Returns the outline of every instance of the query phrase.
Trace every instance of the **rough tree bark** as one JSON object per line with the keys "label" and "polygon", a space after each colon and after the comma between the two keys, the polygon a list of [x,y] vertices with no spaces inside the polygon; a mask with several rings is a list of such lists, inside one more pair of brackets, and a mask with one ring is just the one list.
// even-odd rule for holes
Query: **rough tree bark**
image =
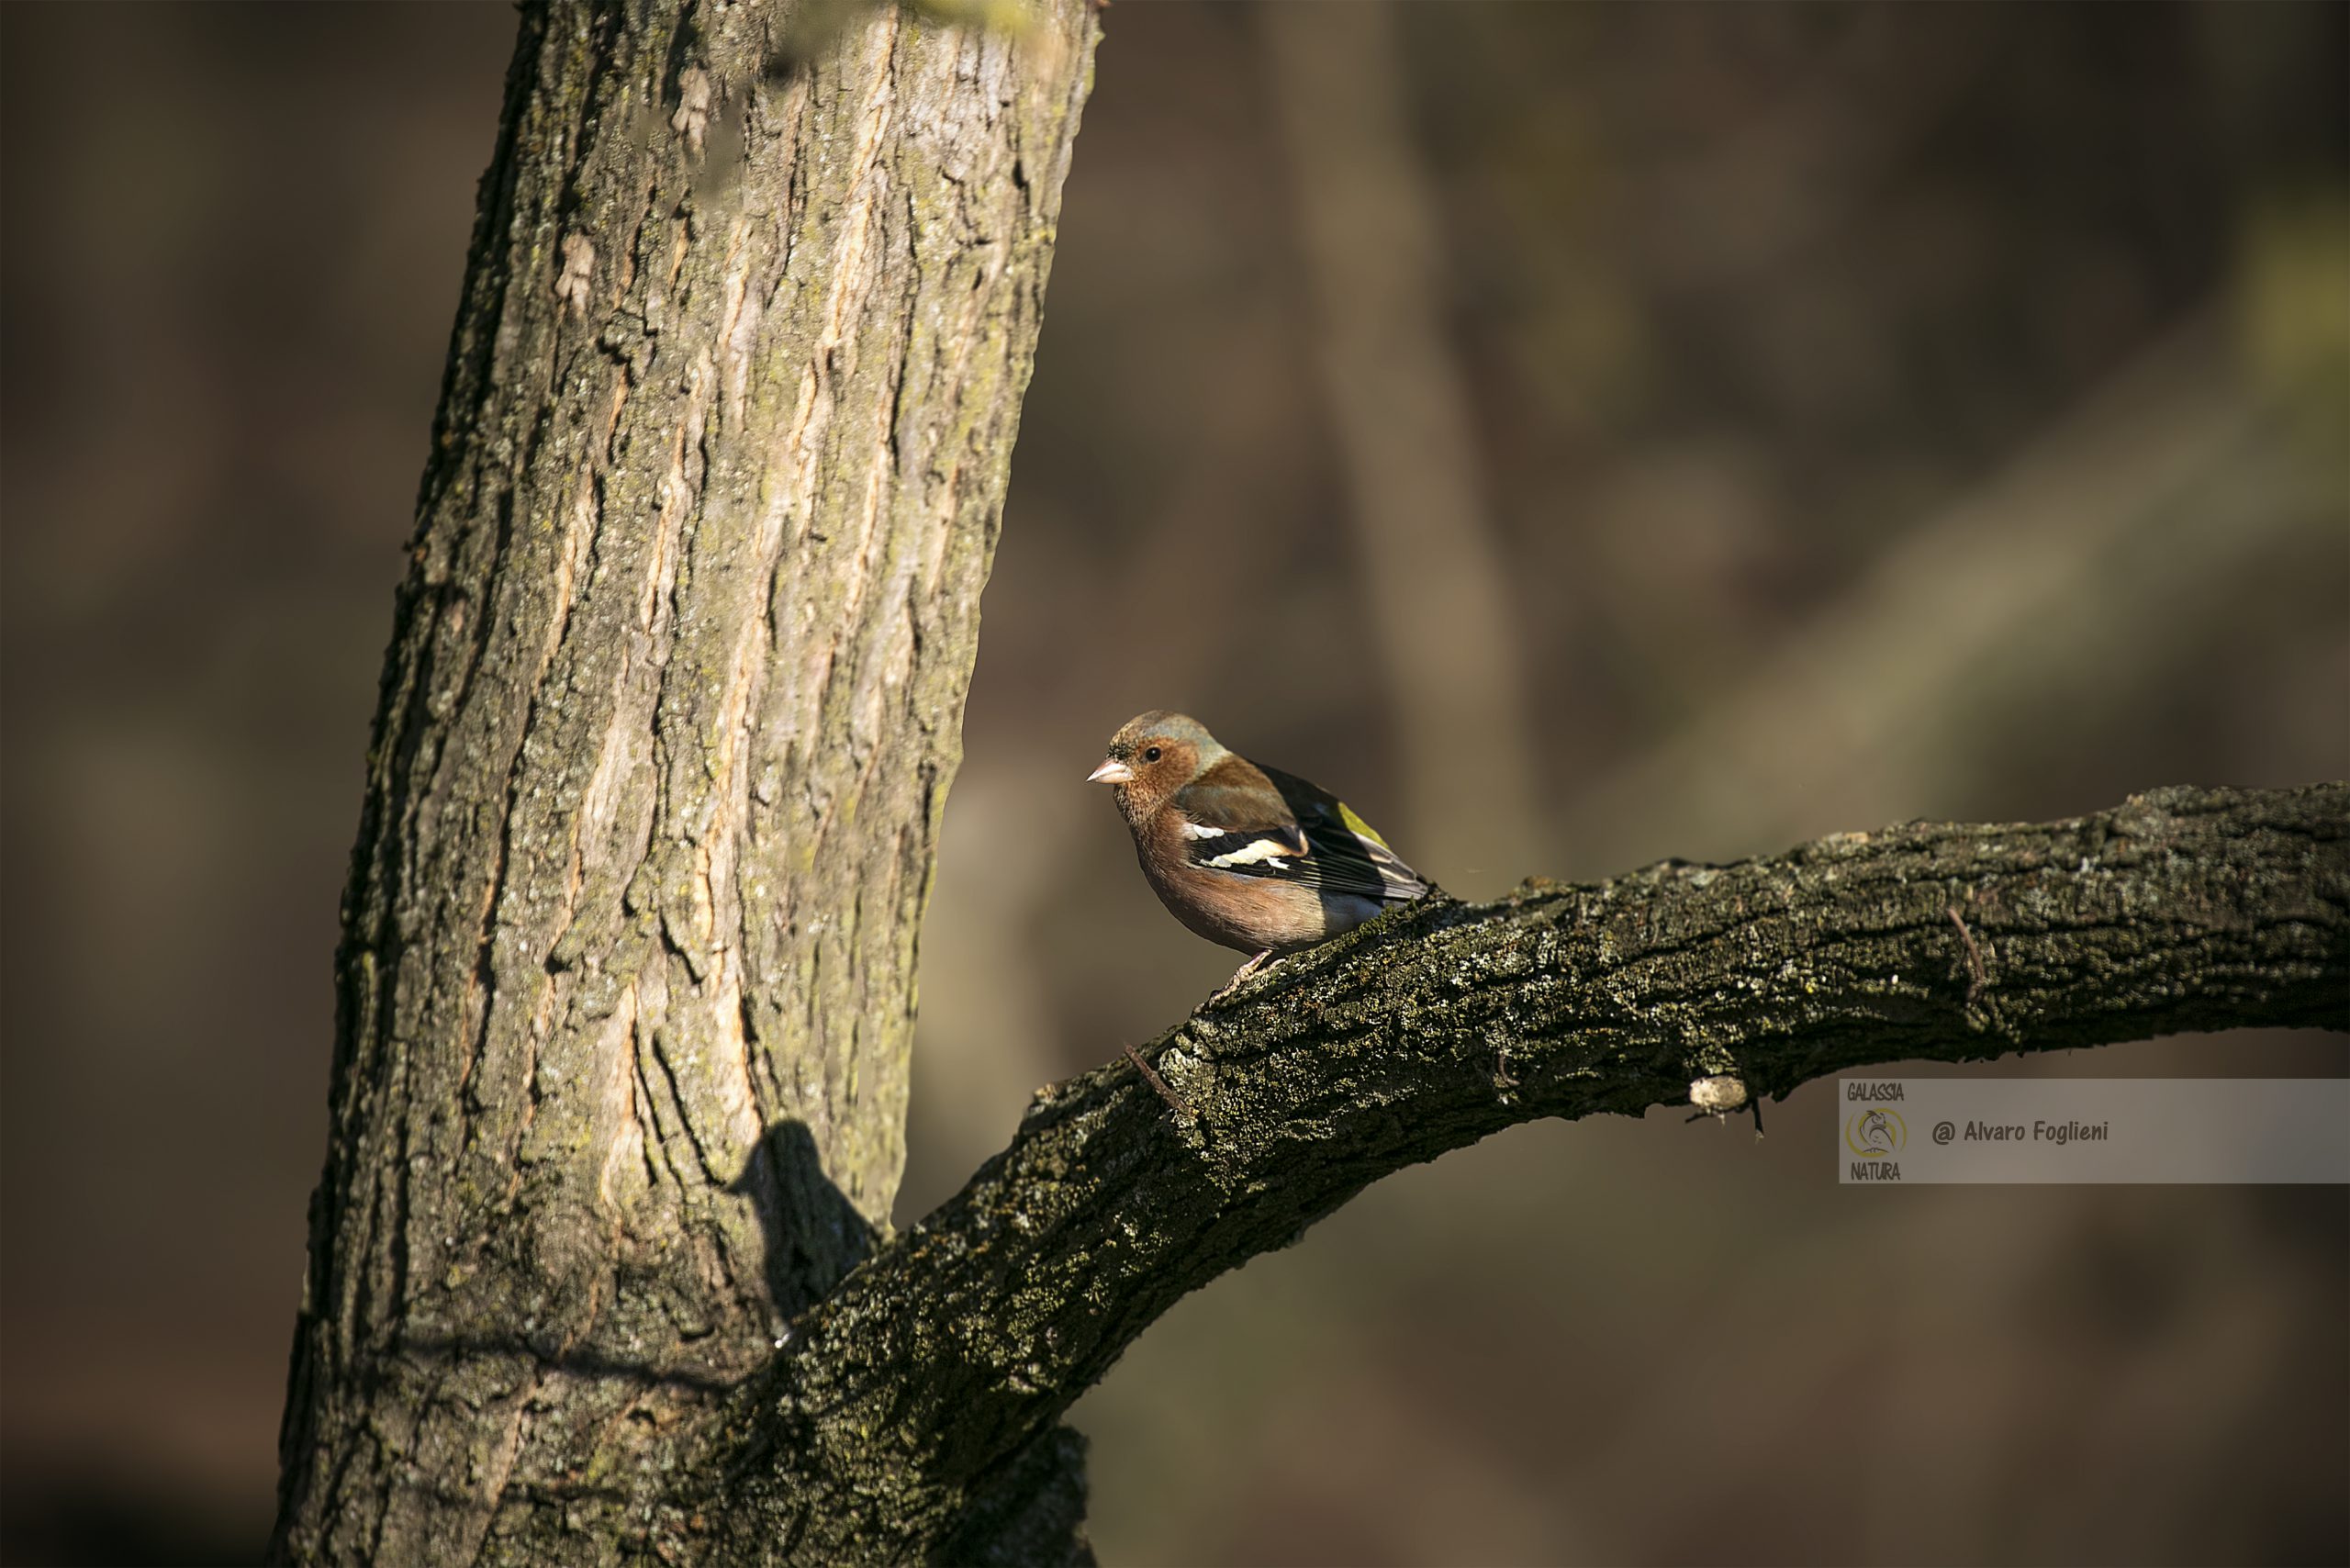
{"label": "rough tree bark", "polygon": [[1080,1450],[1058,1417],[1174,1298],[1300,1230],[1381,1175],[1518,1121],[1680,1101],[1702,1077],[1771,1094],[1835,1069],[1902,1057],[1960,1058],[2243,1023],[2341,1024],[2350,971],[2350,790],[2158,793],[2076,823],[1855,834],[1732,868],[1663,867],[1593,890],[1531,884],[1498,905],[1423,904],[1287,963],[1152,1046],[1156,1086],[1122,1061],[1042,1095],[1010,1148],[909,1236],[885,1239],[902,1136],[913,948],[1059,198],[1095,34],[1084,0],[1055,0],[1017,34],[965,31],[907,13],[651,0],[626,9],[527,9],[476,242],[384,685],[344,920],[332,1119],[286,1407],[278,1558],[328,1562],[1084,1561]]}
{"label": "rough tree bark", "polygon": [[887,1216],[901,1166],[915,935],[928,884],[1057,217],[1097,31],[1086,0],[1046,0],[991,28],[962,27],[898,6],[632,1],[525,6],[498,145],[487,174],[383,686],[343,921],[331,1126],[283,1427],[278,1557],[341,1562],[603,1561],[629,1550],[678,1457],[796,1316],[865,1255]]}

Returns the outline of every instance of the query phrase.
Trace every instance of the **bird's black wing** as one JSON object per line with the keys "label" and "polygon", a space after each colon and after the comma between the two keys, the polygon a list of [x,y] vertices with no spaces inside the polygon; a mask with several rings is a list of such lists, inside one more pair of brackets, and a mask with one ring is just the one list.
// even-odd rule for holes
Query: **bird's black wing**
{"label": "bird's black wing", "polygon": [[1324,891],[1390,903],[1425,896],[1432,888],[1390,849],[1376,831],[1334,796],[1305,780],[1229,756],[1176,795],[1171,802],[1183,818],[1186,856],[1193,866],[1310,887]]}

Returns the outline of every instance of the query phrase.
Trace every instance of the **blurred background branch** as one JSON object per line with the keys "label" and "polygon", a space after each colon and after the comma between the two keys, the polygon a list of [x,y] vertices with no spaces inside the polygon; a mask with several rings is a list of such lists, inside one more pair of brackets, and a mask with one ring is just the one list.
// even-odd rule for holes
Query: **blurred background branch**
{"label": "blurred background branch", "polygon": [[1440,212],[1422,148],[1408,123],[1410,89],[1393,4],[1373,0],[1344,6],[1275,5],[1256,9],[1287,161],[1327,421],[1339,456],[1367,604],[1357,633],[1329,651],[1337,659],[1371,655],[1390,692],[1393,743],[1411,834],[1462,893],[1494,890],[1509,868],[1548,848],[1538,814],[1520,637],[1500,539],[1483,497],[1472,399],[1444,319],[1452,293]]}
{"label": "blurred background branch", "polygon": [[2227,353],[2229,320],[2214,311],[2188,320],[2114,375],[2003,469],[1919,525],[1751,675],[1729,684],[1694,722],[1590,784],[1569,809],[1577,837],[1705,857],[1735,854],[1842,819],[1873,801],[1965,794],[1976,772],[1998,762],[1978,740],[1986,719],[2032,703],[2094,703],[2129,673],[2130,650],[2173,637],[2209,603],[2211,585],[2237,581],[2333,521],[2340,496],[2301,445],[2294,384],[2264,387]]}

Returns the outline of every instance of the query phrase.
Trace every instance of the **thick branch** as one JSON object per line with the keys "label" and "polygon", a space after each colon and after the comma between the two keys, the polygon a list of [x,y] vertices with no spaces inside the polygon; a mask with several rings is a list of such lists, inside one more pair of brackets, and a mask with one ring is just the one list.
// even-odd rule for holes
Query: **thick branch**
{"label": "thick branch", "polygon": [[2350,1014],[2350,785],[2281,791],[2162,790],[2089,818],[2044,825],[1913,825],[1825,839],[1779,857],[1719,868],[1669,863],[1593,888],[1532,881],[1499,903],[1416,905],[1270,971],[1264,980],[1170,1030],[1143,1052],[1187,1109],[1181,1114],[1123,1058],[1040,1094],[1013,1141],[962,1193],[861,1268],[796,1325],[792,1344],[737,1411],[716,1519],[811,1560],[957,1555],[966,1500],[1037,1457],[1058,1416],[1182,1294],[1297,1235],[1378,1178],[1525,1121],[1687,1103],[1694,1079],[1733,1073],[1758,1097],[1865,1064],[1904,1059],[1958,1061],[2244,1025],[2344,1026]]}

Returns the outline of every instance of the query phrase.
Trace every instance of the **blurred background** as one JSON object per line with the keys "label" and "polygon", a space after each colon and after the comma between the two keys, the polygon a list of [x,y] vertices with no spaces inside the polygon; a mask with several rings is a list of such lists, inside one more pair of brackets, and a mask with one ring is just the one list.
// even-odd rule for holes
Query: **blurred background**
{"label": "blurred background", "polygon": [[[2274,785],[2350,776],[2350,20],[2343,6],[1181,6],[1117,4],[1078,149],[923,949],[907,1222],[1004,1142],[1030,1092],[1175,1021],[1232,967],[1156,906],[1108,801],[1077,782],[1132,711],[1182,707],[1239,749],[1342,789],[1426,872],[1473,897],[1537,873],[1590,880],[1669,855],[1723,860],[1908,817],[2044,819],[2166,782]],[[0,779],[0,1554],[12,1562],[243,1562],[264,1540],[307,1199],[322,1155],[334,925],[389,610],[513,24],[504,6],[0,7],[6,754]],[[2338,1189],[1843,1189],[1835,1183],[1832,1086],[1812,1085],[1751,1128],[1679,1116],[1528,1126],[1381,1185],[1303,1240],[1188,1300],[1082,1402],[1104,1561],[1135,1563],[2350,1561],[2350,1195]],[[2156,1043],[1975,1070],[2205,1075],[2350,1071],[2344,1036],[2243,1035]]]}

